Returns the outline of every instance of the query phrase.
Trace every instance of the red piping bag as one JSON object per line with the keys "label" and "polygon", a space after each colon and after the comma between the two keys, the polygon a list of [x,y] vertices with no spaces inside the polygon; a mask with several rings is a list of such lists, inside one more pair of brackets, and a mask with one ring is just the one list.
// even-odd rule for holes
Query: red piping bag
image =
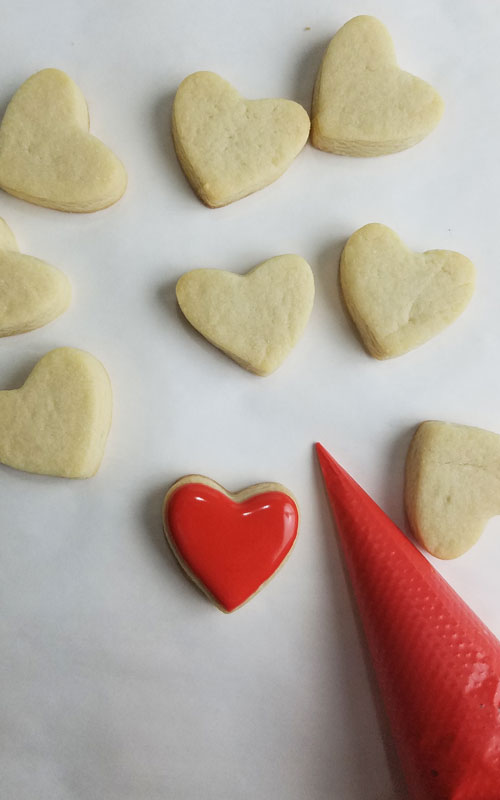
{"label": "red piping bag", "polygon": [[420,552],[365,492],[337,463],[321,445],[317,444],[316,449],[375,671],[398,753],[411,795],[416,800],[500,800],[500,643]]}

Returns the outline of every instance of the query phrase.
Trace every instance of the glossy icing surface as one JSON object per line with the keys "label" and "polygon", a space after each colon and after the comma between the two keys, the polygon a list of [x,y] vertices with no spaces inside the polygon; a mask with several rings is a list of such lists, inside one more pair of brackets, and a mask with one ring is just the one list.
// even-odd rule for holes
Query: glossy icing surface
{"label": "glossy icing surface", "polygon": [[283,492],[271,491],[256,494],[239,503],[223,492],[202,483],[187,483],[180,486],[171,494],[165,509],[165,520],[170,542],[181,562],[198,582],[202,584],[219,605],[227,611],[232,611],[254,594],[274,573],[289,552],[296,537],[298,525],[298,510],[292,498]]}

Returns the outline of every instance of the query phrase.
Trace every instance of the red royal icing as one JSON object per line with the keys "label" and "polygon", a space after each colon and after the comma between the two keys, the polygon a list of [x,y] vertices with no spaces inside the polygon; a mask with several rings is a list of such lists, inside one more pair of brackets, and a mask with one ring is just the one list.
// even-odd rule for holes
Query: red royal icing
{"label": "red royal icing", "polygon": [[201,483],[186,483],[172,492],[165,510],[165,520],[171,543],[189,570],[225,610],[232,611],[247,600],[276,571],[290,550],[297,535],[298,511],[295,503],[289,495],[279,491],[270,491],[256,494],[242,502],[237,502],[215,488]]}

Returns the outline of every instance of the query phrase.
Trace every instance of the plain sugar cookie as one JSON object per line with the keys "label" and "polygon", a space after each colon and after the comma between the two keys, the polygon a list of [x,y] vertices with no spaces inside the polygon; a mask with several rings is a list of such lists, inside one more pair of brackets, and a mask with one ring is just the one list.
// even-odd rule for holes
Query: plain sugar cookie
{"label": "plain sugar cookie", "polygon": [[69,76],[57,69],[45,69],[30,77],[15,94],[9,104],[0,127],[0,187],[10,194],[32,203],[63,211],[78,212],[93,212],[111,205],[121,198],[126,188],[127,175],[121,162],[101,141],[90,134],[88,108],[82,92]]}
{"label": "plain sugar cookie", "polygon": [[422,253],[415,253],[409,250],[394,231],[384,225],[373,223],[361,228],[349,238],[342,253],[340,263],[340,284],[347,308],[369,353],[376,358],[383,359],[401,355],[425,342],[449,325],[464,311],[474,291],[475,281],[475,268],[469,259],[457,252],[445,250],[432,250]]}
{"label": "plain sugar cookie", "polygon": [[0,336],[9,336],[38,328],[53,320],[67,309],[71,298],[71,286],[63,272],[38,259],[20,253],[14,235],[4,220],[0,219]]}
{"label": "plain sugar cookie", "polygon": [[36,365],[21,388],[0,392],[0,462],[11,467],[28,472],[71,478],[87,478],[95,474],[101,463],[111,422],[112,408],[112,396],[110,380],[102,364],[90,354],[73,348],[65,347],[50,351]]}
{"label": "plain sugar cookie", "polygon": [[270,580],[289,554],[296,539],[299,522],[299,511],[294,498],[283,485],[275,483],[260,483],[235,493],[229,492],[213,480],[199,475],[188,475],[178,480],[168,491],[164,500],[163,521],[166,538],[180,564],[187,574],[222,611],[231,612],[246,602]]}
{"label": "plain sugar cookie", "polygon": [[296,255],[280,255],[272,258],[256,266],[245,275],[214,269],[197,269],[184,274],[177,283],[176,290],[178,304],[190,324],[210,342],[246,369],[259,375],[267,375],[277,369],[298,341],[309,319],[314,299],[314,281],[311,268],[304,259]]}
{"label": "plain sugar cookie", "polygon": [[257,191],[279,178],[303,148],[309,136],[310,124],[309,116],[303,107],[293,101],[278,99],[246,100],[226,81],[213,72],[197,72],[187,77],[178,88],[173,105],[172,128],[174,144],[179,161],[192,187],[201,200],[210,207],[224,206]]}
{"label": "plain sugar cookie", "polygon": [[405,499],[406,510],[412,531],[419,542],[433,555],[443,559],[459,557],[477,542],[489,518],[500,514],[500,435],[475,427],[428,420],[419,426],[411,442],[406,460]]}
{"label": "plain sugar cookie", "polygon": [[358,16],[346,23],[332,39],[323,58],[316,81],[313,96],[311,141],[316,148],[341,155],[362,156],[376,156],[397,152],[415,145],[431,132],[440,120],[444,107],[441,97],[428,83],[400,69],[397,64],[393,43],[385,26],[376,18],[369,16]]}

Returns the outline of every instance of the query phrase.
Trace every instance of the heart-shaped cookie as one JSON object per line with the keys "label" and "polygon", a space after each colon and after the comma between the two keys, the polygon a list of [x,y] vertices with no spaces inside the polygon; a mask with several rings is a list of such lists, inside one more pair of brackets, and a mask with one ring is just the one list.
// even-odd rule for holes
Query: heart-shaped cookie
{"label": "heart-shaped cookie", "polygon": [[314,296],[314,281],[311,269],[304,259],[295,255],[283,255],[274,257],[253,268],[245,275],[214,269],[197,269],[184,274],[177,283],[176,293],[179,306],[187,319],[207,340],[233,358],[240,366],[262,376],[269,374],[279,366],[299,339],[311,313]]}
{"label": "heart-shaped cookie", "polygon": [[401,151],[416,144],[432,131],[442,116],[444,105],[438,93],[426,82],[400,69],[397,64],[393,43],[385,26],[376,18],[369,16],[358,16],[346,23],[332,39],[326,51],[316,80],[313,99],[311,141],[319,149],[342,155],[361,156],[375,156]]}
{"label": "heart-shaped cookie", "polygon": [[465,309],[474,291],[475,270],[471,261],[459,253],[445,250],[433,250],[422,253],[413,253],[401,241],[396,233],[384,225],[374,223],[362,227],[349,238],[342,253],[340,264],[340,282],[346,305],[368,352],[376,358],[383,359],[402,354],[425,342],[454,321]]}
{"label": "heart-shaped cookie", "polygon": [[4,220],[0,218],[0,336],[7,336],[32,330],[46,324],[65,311],[69,304],[71,296],[71,287],[64,273],[40,260],[20,253],[14,236]]}
{"label": "heart-shaped cookie", "polygon": [[289,553],[295,541],[298,529],[299,513],[294,499],[285,487],[276,483],[262,483],[232,494],[209,478],[197,475],[189,475],[177,481],[166,494],[163,513],[165,535],[180,564],[189,576],[222,611],[231,612],[247,601],[272,577]]}
{"label": "heart-shaped cookie", "polygon": [[230,84],[213,72],[197,72],[187,77],[178,88],[173,105],[172,130],[175,147],[179,161],[192,187],[201,200],[210,207],[220,207],[244,197],[268,185],[281,176],[306,143],[310,128],[309,116],[303,107],[292,101],[280,99],[245,100]]}
{"label": "heart-shaped cookie", "polygon": [[87,352],[67,347],[51,350],[36,365],[21,388],[16,390],[0,391],[0,462],[17,469],[29,472],[73,478],[88,478],[96,472],[101,462],[111,422],[112,396],[109,378],[102,364]]}
{"label": "heart-shaped cookie", "polygon": [[89,117],[86,101],[78,86],[62,71],[55,69],[45,69],[29,77],[11,99],[0,127],[0,187],[10,194],[32,203],[64,211],[79,212],[92,212],[113,204],[123,195],[127,182],[126,172],[120,161],[100,140],[89,134]]}
{"label": "heart-shaped cookie", "polygon": [[420,543],[432,554],[443,559],[455,558],[468,550],[479,538],[488,520],[493,516],[500,514],[500,435],[475,427],[428,420],[420,425],[411,442],[406,461],[405,496],[406,510],[412,531]]}

